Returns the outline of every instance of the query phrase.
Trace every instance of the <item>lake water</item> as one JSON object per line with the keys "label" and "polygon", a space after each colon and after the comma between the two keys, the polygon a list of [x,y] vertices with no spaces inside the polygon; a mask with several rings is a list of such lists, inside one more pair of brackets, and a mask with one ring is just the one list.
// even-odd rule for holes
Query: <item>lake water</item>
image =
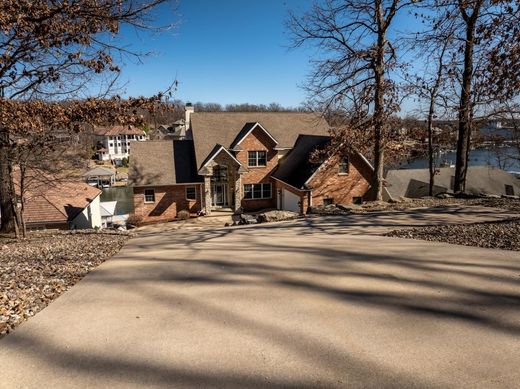
{"label": "lake water", "polygon": [[[509,147],[505,147],[497,149],[476,149],[470,151],[469,160],[469,166],[476,166],[489,165],[497,167],[501,167],[508,171],[513,171],[520,172],[520,162],[518,152],[515,148]],[[424,168],[428,168],[428,158],[420,158],[403,163],[398,167],[401,168],[415,169]],[[456,152],[452,152],[448,152],[441,155],[437,159],[437,166],[439,166],[444,160],[455,164],[456,158]],[[516,156],[517,159],[510,158],[500,166],[499,161],[496,154]]]}
{"label": "lake water", "polygon": [[101,202],[112,201],[117,201],[115,213],[117,215],[122,215],[129,214],[133,213],[134,209],[133,195],[133,191],[132,187],[116,187],[106,188],[102,190],[101,198]]}

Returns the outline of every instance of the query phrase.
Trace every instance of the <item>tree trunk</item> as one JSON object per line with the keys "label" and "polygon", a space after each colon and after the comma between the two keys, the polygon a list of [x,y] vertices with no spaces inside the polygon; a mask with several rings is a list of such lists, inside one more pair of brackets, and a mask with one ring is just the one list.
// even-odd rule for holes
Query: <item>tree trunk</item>
{"label": "tree trunk", "polygon": [[384,22],[384,15],[381,2],[377,2],[376,20],[378,27],[377,53],[374,66],[375,82],[374,115],[373,119],[375,135],[374,150],[374,174],[372,186],[375,201],[381,201],[383,197],[384,167],[384,153],[383,149],[384,145],[384,90],[385,54],[386,38]]}
{"label": "tree trunk", "polygon": [[434,156],[433,143],[433,124],[434,104],[434,100],[430,101],[430,107],[428,117],[428,140],[429,174],[429,196],[433,196],[433,192],[435,176]]}
{"label": "tree trunk", "polygon": [[466,26],[466,38],[464,52],[464,67],[461,88],[461,94],[459,108],[459,121],[456,162],[454,192],[465,192],[471,137],[472,121],[472,112],[473,108],[471,100],[473,72],[473,65],[474,39],[476,22],[480,9],[481,1],[477,1],[471,15],[467,15],[465,9],[461,5],[461,10]]}
{"label": "tree trunk", "polygon": [[8,157],[9,137],[7,131],[0,129],[0,208],[1,214],[0,233],[11,233],[15,231],[15,214],[12,205],[12,200],[13,196],[10,170],[9,165],[10,162]]}

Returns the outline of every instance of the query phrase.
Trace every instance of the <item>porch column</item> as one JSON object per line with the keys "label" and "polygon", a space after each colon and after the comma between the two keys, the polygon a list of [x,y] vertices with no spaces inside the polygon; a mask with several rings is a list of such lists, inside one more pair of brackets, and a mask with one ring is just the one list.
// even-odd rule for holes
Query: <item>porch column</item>
{"label": "porch column", "polygon": [[235,183],[234,187],[235,195],[234,210],[235,212],[239,210],[241,206],[241,203],[243,196],[242,184],[241,173],[236,172],[238,173],[235,173]]}
{"label": "porch column", "polygon": [[211,176],[204,176],[204,195],[203,204],[206,215],[210,215],[211,213]]}

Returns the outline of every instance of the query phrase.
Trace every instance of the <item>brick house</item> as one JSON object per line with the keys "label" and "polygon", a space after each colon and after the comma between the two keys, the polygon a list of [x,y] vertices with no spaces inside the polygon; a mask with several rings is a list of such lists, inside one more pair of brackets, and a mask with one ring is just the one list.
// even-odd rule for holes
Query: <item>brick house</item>
{"label": "brick house", "polygon": [[172,220],[182,208],[194,213],[210,214],[214,209],[225,209],[251,211],[270,208],[290,210],[304,213],[309,206],[331,203],[347,204],[367,196],[372,169],[369,163],[360,155],[344,156],[334,156],[319,164],[313,164],[309,161],[310,155],[316,148],[325,147],[329,140],[329,127],[321,115],[312,113],[228,112],[196,113],[190,106],[186,113],[187,132],[185,140],[150,141],[134,144],[130,164],[129,179],[134,188],[135,214],[145,222]]}

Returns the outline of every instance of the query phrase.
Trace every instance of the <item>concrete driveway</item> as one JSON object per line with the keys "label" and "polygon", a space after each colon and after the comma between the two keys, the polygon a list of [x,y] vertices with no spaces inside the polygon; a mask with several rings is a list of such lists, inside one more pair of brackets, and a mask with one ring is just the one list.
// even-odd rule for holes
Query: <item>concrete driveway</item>
{"label": "concrete driveway", "polygon": [[382,237],[375,234],[402,225],[501,218],[509,215],[491,210],[454,208],[442,213],[438,210],[302,220],[245,228],[174,230],[161,233],[149,231],[130,241],[118,255],[98,268],[40,313],[0,341],[0,387],[5,388],[216,388],[515,388],[520,380],[520,253]]}

